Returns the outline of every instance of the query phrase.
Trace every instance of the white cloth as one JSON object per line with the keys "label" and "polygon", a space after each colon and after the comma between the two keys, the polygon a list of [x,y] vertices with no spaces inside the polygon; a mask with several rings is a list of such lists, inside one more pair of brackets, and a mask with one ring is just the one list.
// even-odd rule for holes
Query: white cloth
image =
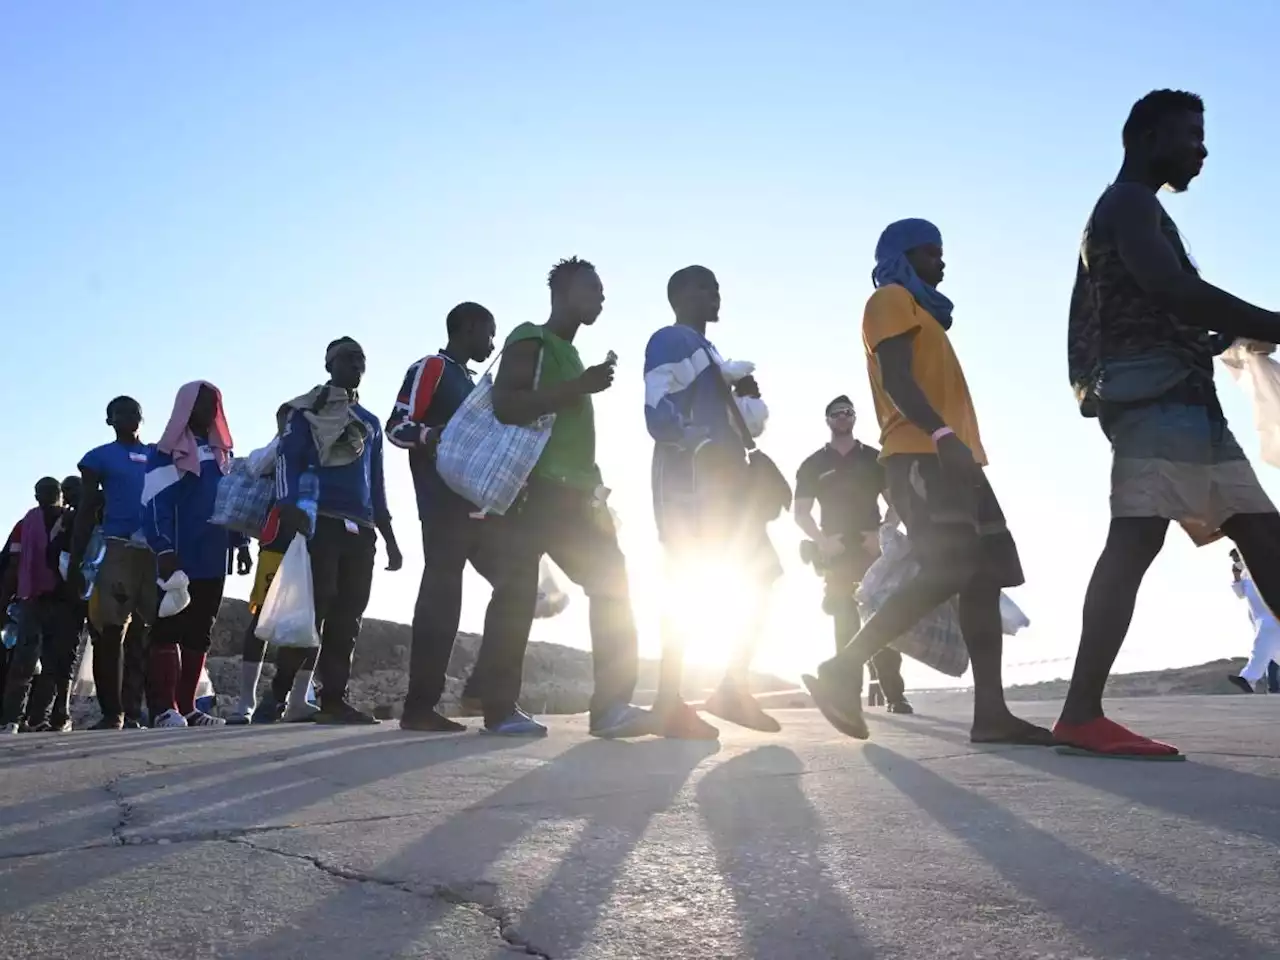
{"label": "white cloth", "polygon": [[1240,676],[1251,683],[1255,683],[1266,675],[1269,664],[1272,660],[1280,661],[1280,624],[1259,594],[1254,583],[1246,570],[1241,580],[1233,583],[1233,593],[1247,601],[1251,621],[1254,627],[1254,642],[1249,661],[1241,671]]}

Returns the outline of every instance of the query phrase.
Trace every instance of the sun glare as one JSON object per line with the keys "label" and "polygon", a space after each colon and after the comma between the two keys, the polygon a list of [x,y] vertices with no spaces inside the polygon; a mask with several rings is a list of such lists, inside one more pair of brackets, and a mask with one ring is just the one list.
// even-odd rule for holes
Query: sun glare
{"label": "sun glare", "polygon": [[739,564],[726,558],[707,555],[667,570],[664,579],[665,614],[672,617],[685,642],[686,660],[708,663],[728,663],[744,638],[756,609],[754,598],[746,595],[755,588]]}

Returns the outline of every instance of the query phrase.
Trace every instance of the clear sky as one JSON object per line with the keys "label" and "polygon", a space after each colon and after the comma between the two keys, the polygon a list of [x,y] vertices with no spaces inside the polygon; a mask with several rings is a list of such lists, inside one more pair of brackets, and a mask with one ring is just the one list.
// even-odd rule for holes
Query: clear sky
{"label": "clear sky", "polygon": [[[859,329],[876,235],[892,219],[922,215],[941,226],[949,268],[944,289],[956,303],[954,339],[975,396],[994,481],[1020,544],[1029,583],[1014,594],[1035,625],[1006,647],[1009,679],[1047,678],[1069,672],[1085,584],[1106,532],[1108,448],[1096,425],[1078,417],[1064,372],[1066,311],[1079,234],[1093,201],[1120,165],[1120,128],[1131,102],[1155,86],[1191,88],[1206,97],[1209,162],[1189,194],[1165,199],[1207,278],[1263,305],[1280,305],[1280,277],[1265,264],[1280,206],[1269,184],[1279,152],[1273,38],[1280,34],[1280,9],[1267,4],[932,2],[910,4],[715,2],[141,2],[9,3],[0,6],[0,298],[5,376],[0,512],[17,520],[39,475],[70,473],[85,450],[110,438],[103,407],[118,392],[138,396],[148,417],[144,439],[157,439],[179,384],[200,377],[221,385],[240,453],[269,440],[276,404],[321,381],[324,344],[342,333],[358,337],[370,358],[362,400],[385,417],[408,364],[443,345],[443,315],[464,298],[489,305],[503,330],[546,315],[545,270],[572,253],[596,261],[609,297],[604,315],[578,342],[588,364],[618,351],[619,381],[597,401],[600,461],[621,515],[647,653],[656,650],[657,556],[650,507],[640,364],[646,337],[669,319],[664,283],[674,269],[698,261],[719,274],[725,303],[714,338],[725,356],[753,361],[773,416],[762,444],[788,472],[824,441],[823,404],[848,391],[863,412],[858,434],[876,440]],[[1247,611],[1231,596],[1225,545],[1195,551],[1177,530],[1148,580],[1121,668],[1171,665],[1248,652]],[[795,558],[799,535],[786,519],[773,532],[789,569],[759,665],[795,675],[831,647],[816,580]],[[421,568],[417,520],[405,455],[389,449],[390,500],[408,562],[401,574],[378,573],[369,615],[408,620]],[[582,597],[561,618],[537,625],[534,638],[587,645]],[[1258,449],[1248,406],[1224,374],[1224,404],[1247,451]],[[478,629],[488,589],[470,574],[462,626]],[[909,683],[935,683],[928,670],[907,668]],[[1265,484],[1280,494],[1273,469],[1259,465]]]}

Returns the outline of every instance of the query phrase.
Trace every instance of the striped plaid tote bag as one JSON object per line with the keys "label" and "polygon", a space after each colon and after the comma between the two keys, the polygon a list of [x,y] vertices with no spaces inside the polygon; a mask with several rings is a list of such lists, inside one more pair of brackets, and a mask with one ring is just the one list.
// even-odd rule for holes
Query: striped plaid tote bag
{"label": "striped plaid tote bag", "polygon": [[[445,426],[436,453],[436,468],[441,478],[448,487],[478,507],[482,513],[504,515],[525,485],[547,442],[555,419],[555,414],[545,414],[529,425],[510,425],[499,422],[493,412],[492,396],[494,359],[493,363]],[[533,385],[536,390],[540,379],[543,356],[540,350]]]}

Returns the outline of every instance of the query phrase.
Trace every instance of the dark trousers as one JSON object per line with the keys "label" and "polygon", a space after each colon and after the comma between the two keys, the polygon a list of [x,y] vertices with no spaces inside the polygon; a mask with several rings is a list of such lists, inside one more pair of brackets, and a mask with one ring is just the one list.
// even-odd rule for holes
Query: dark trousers
{"label": "dark trousers", "polygon": [[[901,675],[902,655],[892,647],[885,647],[872,656],[870,663],[871,678],[878,683],[886,701],[890,703],[899,702],[905,699],[905,685]],[[833,616],[835,640],[837,653],[849,643],[862,627],[861,617],[851,591],[848,597],[841,599],[830,597],[825,605]]]}
{"label": "dark trousers", "polygon": [[[20,723],[26,716],[37,663],[41,668],[45,716],[34,717],[36,723],[47,719],[47,710],[56,709],[54,702],[60,689],[69,691],[71,681],[74,676],[79,647],[79,632],[83,619],[84,609],[82,604],[58,598],[42,597],[22,602],[18,622],[18,640],[12,652],[5,682],[1,722],[5,724]],[[65,704],[61,714],[65,716],[67,709]]]}
{"label": "dark trousers", "polygon": [[104,626],[100,631],[89,623],[90,640],[93,646],[93,675],[97,698],[104,718],[113,719],[127,718],[141,723],[146,693],[149,651],[149,624],[140,617],[132,617],[127,626]]}
{"label": "dark trousers", "polygon": [[1280,693],[1280,664],[1272,660],[1268,666],[1267,676],[1268,688],[1268,693]]}
{"label": "dark trousers", "polygon": [[583,589],[588,599],[593,661],[594,689],[590,709],[593,722],[614,705],[630,703],[638,678],[638,638],[633,616],[625,561],[608,513],[592,506],[590,493],[537,478],[530,481],[525,497],[514,516],[514,541],[524,576],[536,583],[538,565],[542,554],[549,556],[571,581]]}
{"label": "dark trousers", "polygon": [[322,708],[334,708],[347,699],[352,659],[364,612],[369,601],[376,553],[376,533],[372,528],[356,525],[353,533],[344,520],[320,515],[317,519],[315,532],[309,544],[315,600],[317,628],[320,632],[322,644],[317,664],[317,672],[320,682],[319,700]]}
{"label": "dark trousers", "polygon": [[150,642],[147,699],[152,725],[166,711],[174,709],[185,715],[194,711],[194,698],[212,641],[212,631],[219,612],[225,585],[225,577],[191,579],[189,586],[190,601],[187,607],[170,617],[160,617],[157,613],[150,631]]}
{"label": "dark trousers", "polygon": [[496,724],[508,718],[515,708],[522,684],[523,662],[537,598],[537,563],[522,562],[512,539],[513,518],[495,516],[478,519],[469,516],[465,506],[449,500],[434,508],[426,508],[423,526],[424,569],[414,613],[409,685],[405,703],[406,716],[435,709],[444,691],[447,671],[460,620],[464,569],[468,562],[492,585],[493,593],[487,610],[480,653],[467,685],[483,700],[485,723]]}

